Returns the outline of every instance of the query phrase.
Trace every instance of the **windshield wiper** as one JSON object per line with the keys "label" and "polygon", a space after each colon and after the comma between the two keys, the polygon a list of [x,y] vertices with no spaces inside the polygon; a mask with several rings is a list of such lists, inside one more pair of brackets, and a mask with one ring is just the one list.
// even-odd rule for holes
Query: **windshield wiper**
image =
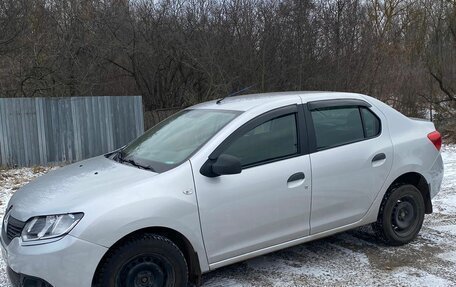
{"label": "windshield wiper", "polygon": [[120,150],[116,152],[115,153],[113,157],[114,160],[120,162],[122,162],[123,156],[123,152],[124,151]]}
{"label": "windshield wiper", "polygon": [[127,163],[138,168],[155,172],[155,170],[150,166],[146,166],[138,163],[134,160],[133,159],[129,159],[125,158],[122,151],[119,151],[117,155],[117,158],[120,163],[126,162]]}

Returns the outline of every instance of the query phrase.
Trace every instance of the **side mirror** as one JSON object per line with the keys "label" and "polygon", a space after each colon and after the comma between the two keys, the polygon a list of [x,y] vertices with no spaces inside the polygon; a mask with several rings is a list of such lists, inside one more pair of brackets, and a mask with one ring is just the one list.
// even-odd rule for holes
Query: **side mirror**
{"label": "side mirror", "polygon": [[230,155],[222,154],[215,160],[209,160],[201,167],[200,172],[203,175],[209,177],[216,177],[222,175],[239,174],[242,170],[242,166],[240,160],[236,157]]}

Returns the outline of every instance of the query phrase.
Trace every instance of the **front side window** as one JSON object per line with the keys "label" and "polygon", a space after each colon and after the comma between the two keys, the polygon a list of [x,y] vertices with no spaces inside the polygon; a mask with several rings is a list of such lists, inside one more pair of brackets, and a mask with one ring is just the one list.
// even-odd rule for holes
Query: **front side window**
{"label": "front side window", "polygon": [[151,169],[158,172],[165,171],[183,162],[220,130],[228,123],[234,119],[240,112],[223,110],[212,110],[197,109],[193,110],[184,110],[172,116],[149,130],[122,150],[122,158],[127,161],[131,160],[142,166],[146,166]]}
{"label": "front side window", "polygon": [[284,116],[278,117],[263,123],[250,130],[235,140],[223,153],[239,158],[243,167],[249,166],[294,155],[298,153],[298,140],[296,114],[290,114]]}
{"label": "front side window", "polygon": [[358,141],[364,139],[364,135],[363,126],[360,113],[358,107],[332,107],[330,108],[324,108],[313,110],[311,113],[314,125],[317,149],[323,149]]}

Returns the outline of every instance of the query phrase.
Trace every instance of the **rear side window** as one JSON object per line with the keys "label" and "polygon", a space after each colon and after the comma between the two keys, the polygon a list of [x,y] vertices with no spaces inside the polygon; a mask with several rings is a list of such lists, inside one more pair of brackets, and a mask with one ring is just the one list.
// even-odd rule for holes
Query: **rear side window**
{"label": "rear side window", "polygon": [[380,133],[381,129],[380,125],[380,121],[377,116],[372,113],[369,109],[362,107],[364,108],[360,108],[364,124],[365,134],[366,138],[371,138],[376,136]]}
{"label": "rear side window", "polygon": [[263,123],[247,132],[234,141],[223,153],[234,156],[240,159],[242,166],[248,166],[277,159],[294,155],[298,153],[298,141],[296,115],[294,114],[291,114],[276,118]]}
{"label": "rear side window", "polygon": [[362,140],[364,139],[364,134],[363,125],[360,112],[358,107],[334,107],[330,108],[324,108],[313,110],[311,113],[314,125],[317,149],[324,149],[349,143]]}

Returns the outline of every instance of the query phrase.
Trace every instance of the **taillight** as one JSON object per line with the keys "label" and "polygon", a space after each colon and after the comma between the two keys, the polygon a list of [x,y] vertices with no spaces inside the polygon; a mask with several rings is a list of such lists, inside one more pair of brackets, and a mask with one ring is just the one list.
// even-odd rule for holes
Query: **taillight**
{"label": "taillight", "polygon": [[442,139],[441,134],[437,131],[436,131],[429,133],[427,136],[431,142],[432,142],[438,151],[440,151],[442,144]]}

